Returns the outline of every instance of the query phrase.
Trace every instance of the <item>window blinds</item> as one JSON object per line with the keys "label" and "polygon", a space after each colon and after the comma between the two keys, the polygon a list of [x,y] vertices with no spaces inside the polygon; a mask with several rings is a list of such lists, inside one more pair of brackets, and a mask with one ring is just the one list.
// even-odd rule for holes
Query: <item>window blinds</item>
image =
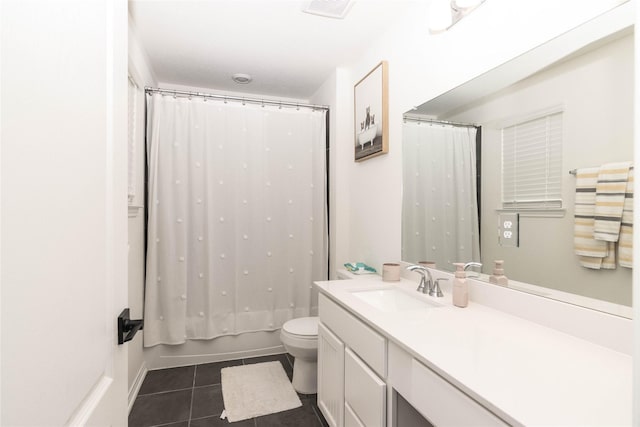
{"label": "window blinds", "polygon": [[562,207],[561,192],[562,146],[562,112],[554,113],[513,125],[502,129],[502,200],[504,209],[557,209]]}

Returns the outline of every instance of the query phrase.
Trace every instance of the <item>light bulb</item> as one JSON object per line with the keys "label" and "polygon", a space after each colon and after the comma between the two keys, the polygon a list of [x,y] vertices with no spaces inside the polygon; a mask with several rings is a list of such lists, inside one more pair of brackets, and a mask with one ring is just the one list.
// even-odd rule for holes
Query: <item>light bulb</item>
{"label": "light bulb", "polygon": [[452,10],[449,0],[432,0],[430,4],[429,17],[429,28],[432,33],[436,33],[444,31],[452,25]]}
{"label": "light bulb", "polygon": [[456,9],[463,9],[463,10],[475,8],[476,7],[484,1],[482,0],[454,0],[455,5]]}

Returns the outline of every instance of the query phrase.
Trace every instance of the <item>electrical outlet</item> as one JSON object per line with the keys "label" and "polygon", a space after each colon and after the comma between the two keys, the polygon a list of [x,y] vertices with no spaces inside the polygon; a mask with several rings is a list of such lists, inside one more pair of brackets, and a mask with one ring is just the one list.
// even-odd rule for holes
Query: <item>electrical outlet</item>
{"label": "electrical outlet", "polygon": [[499,214],[499,243],[501,246],[512,247],[519,247],[519,214],[515,213]]}

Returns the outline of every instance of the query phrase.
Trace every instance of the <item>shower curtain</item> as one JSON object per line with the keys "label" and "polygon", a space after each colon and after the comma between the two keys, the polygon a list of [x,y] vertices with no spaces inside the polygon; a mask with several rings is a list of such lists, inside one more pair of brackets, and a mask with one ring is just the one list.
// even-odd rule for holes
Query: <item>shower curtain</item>
{"label": "shower curtain", "polygon": [[435,261],[439,269],[453,270],[453,262],[480,261],[478,213],[476,178],[476,128],[408,121],[403,125],[403,197],[402,220],[402,259],[410,262]]}
{"label": "shower curtain", "polygon": [[297,109],[162,95],[148,95],[147,148],[149,171],[147,268],[146,272],[144,345],[180,344],[189,339],[208,339],[247,332],[276,330],[291,318],[310,315],[317,309],[317,295],[312,290],[313,280],[326,280],[327,264],[325,140],[325,112],[305,108]]}

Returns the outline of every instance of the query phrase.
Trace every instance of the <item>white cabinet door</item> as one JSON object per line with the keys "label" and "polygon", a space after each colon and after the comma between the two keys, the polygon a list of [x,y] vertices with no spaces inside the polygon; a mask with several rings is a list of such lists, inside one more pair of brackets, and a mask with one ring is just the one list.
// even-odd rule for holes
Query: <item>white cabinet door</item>
{"label": "white cabinet door", "polygon": [[2,79],[1,137],[2,227],[1,241],[2,321],[2,385],[0,426],[60,426],[64,425],[121,426],[127,425],[127,345],[117,346],[116,319],[127,303],[127,207],[126,203],[127,67],[127,2],[122,0],[29,1],[3,0],[0,14]]}
{"label": "white cabinet door", "polygon": [[357,355],[348,348],[345,351],[345,401],[353,410],[358,419],[367,427],[384,427],[386,424],[386,385]]}
{"label": "white cabinet door", "polygon": [[320,322],[318,332],[318,405],[330,427],[343,427],[344,421],[344,343],[330,331]]}
{"label": "white cabinet door", "polygon": [[355,414],[353,410],[349,405],[348,403],[345,403],[345,426],[343,427],[365,427]]}

